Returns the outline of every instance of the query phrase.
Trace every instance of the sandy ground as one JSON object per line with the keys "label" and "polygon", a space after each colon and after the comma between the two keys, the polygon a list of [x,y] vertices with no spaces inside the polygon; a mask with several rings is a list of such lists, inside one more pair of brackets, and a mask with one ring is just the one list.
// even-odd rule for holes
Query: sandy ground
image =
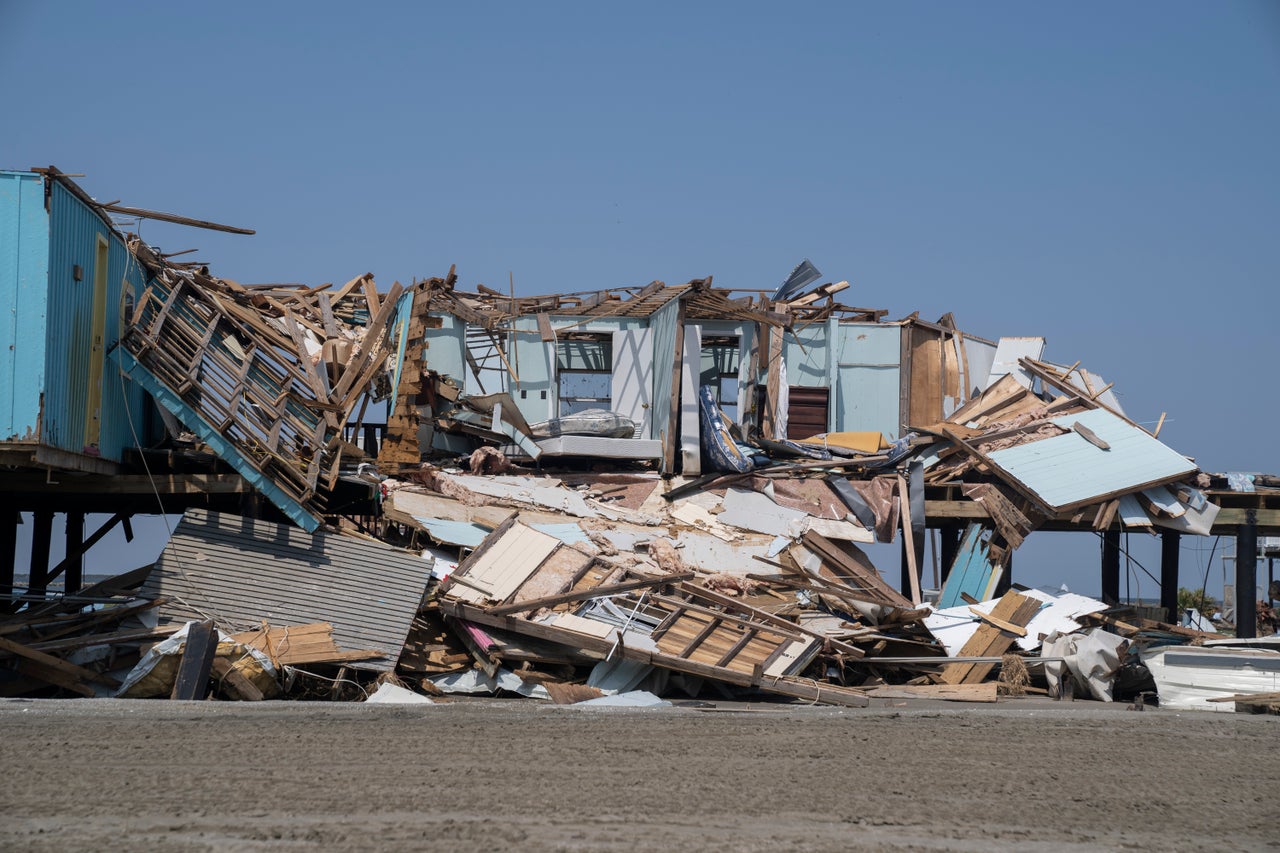
{"label": "sandy ground", "polygon": [[1125,710],[1121,707],[1025,700],[992,706],[890,706],[858,710],[768,705],[725,705],[715,709],[592,710],[512,700],[409,707],[287,703],[235,704],[95,700],[0,700],[0,764],[9,779],[0,795],[0,850],[366,850],[857,850],[1263,849],[1280,841],[1279,717]]}

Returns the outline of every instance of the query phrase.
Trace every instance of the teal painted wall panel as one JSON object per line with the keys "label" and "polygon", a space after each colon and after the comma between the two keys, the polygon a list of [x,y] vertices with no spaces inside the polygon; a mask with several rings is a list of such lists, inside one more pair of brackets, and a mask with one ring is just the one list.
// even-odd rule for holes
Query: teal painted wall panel
{"label": "teal painted wall panel", "polygon": [[900,420],[900,394],[901,326],[889,324],[840,324],[837,343],[836,400],[834,407],[838,413],[834,429],[838,431],[879,431],[892,439],[898,436]]}
{"label": "teal painted wall panel", "polygon": [[530,423],[537,423],[551,419],[556,411],[556,393],[554,374],[555,343],[542,342],[534,317],[522,317],[517,324],[517,331],[507,337],[508,346],[514,357],[512,364],[520,381],[510,380],[508,384],[509,391],[522,415]]}
{"label": "teal painted wall panel", "polygon": [[38,174],[23,172],[0,172],[0,440],[34,441],[38,435],[40,411],[40,394],[44,387],[45,335],[49,249],[49,227],[43,199],[43,180]]}
{"label": "teal painted wall panel", "polygon": [[788,385],[806,387],[828,387],[829,380],[828,363],[830,348],[828,344],[828,332],[826,323],[817,322],[791,332],[783,332],[783,352],[786,365]]}
{"label": "teal painted wall panel", "polygon": [[465,360],[465,327],[462,321],[451,315],[439,315],[433,314],[431,318],[440,320],[440,328],[427,328],[424,334],[424,360],[427,368],[452,379],[460,389],[466,388],[466,376],[468,372]]}
{"label": "teal painted wall panel", "polygon": [[[42,444],[119,462],[126,448],[149,442],[146,394],[137,384],[126,382],[119,371],[105,354],[117,345],[123,329],[126,286],[136,298],[144,286],[142,273],[120,236],[89,207],[61,184],[54,182],[50,195],[48,277],[48,309]],[[108,243],[103,337],[105,355],[98,370],[92,363],[93,317],[98,239],[101,235]],[[101,387],[100,434],[96,451],[86,446],[87,410],[90,386]],[[75,266],[82,268],[80,280],[76,281]]]}

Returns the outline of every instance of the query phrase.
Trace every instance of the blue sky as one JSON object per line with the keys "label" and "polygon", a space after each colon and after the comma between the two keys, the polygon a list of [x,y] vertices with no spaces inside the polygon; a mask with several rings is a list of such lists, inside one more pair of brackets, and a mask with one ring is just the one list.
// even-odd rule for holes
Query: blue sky
{"label": "blue sky", "polygon": [[[1044,335],[1051,360],[1082,363],[1113,382],[1131,418],[1152,423],[1168,412],[1161,438],[1209,470],[1280,471],[1274,436],[1280,397],[1274,377],[1280,242],[1280,4],[1270,2],[1078,4],[979,3],[615,4],[303,4],[43,3],[0,0],[0,74],[11,99],[0,144],[0,168],[58,164],[98,198],[256,228],[256,237],[239,237],[146,223],[142,236],[169,251],[196,247],[219,274],[245,282],[325,282],[373,271],[381,284],[443,274],[455,262],[464,285],[506,286],[510,274],[519,293],[561,292],[713,275],[721,286],[771,288],[804,256],[833,280],[851,280],[847,302],[932,319],[952,311],[963,330],[981,336]],[[1017,579],[1097,588],[1096,544],[1042,533],[1016,555]],[[1185,540],[1184,567],[1204,558],[1211,543]]]}

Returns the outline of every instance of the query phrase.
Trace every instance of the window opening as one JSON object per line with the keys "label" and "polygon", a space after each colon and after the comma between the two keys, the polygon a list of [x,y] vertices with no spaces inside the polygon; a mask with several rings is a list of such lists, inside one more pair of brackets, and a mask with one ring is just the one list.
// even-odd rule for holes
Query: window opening
{"label": "window opening", "polygon": [[740,423],[738,404],[739,393],[740,341],[737,336],[708,336],[703,338],[700,368],[700,385],[713,387],[718,405],[726,416],[735,423]]}
{"label": "window opening", "polygon": [[611,410],[611,393],[613,362],[612,336],[580,335],[560,339],[557,343],[557,369],[559,396],[559,415],[563,417],[590,409]]}

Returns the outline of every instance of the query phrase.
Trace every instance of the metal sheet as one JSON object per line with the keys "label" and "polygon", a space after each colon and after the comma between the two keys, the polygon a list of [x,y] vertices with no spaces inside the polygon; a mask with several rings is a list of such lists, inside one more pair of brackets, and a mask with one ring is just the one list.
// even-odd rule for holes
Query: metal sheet
{"label": "metal sheet", "polygon": [[1078,421],[1111,446],[1109,450],[1101,449],[1073,432],[993,452],[988,456],[994,463],[1036,495],[1051,509],[1060,510],[1088,504],[1104,497],[1137,490],[1172,481],[1198,470],[1194,464],[1141,429],[1104,410],[1095,410],[1053,419],[1053,423],[1068,430]]}
{"label": "metal sheet", "polygon": [[967,362],[967,371],[963,379],[965,386],[964,399],[968,400],[978,395],[987,385],[995,358],[996,344],[980,339],[965,336],[963,342],[964,361]]}
{"label": "metal sheet", "polygon": [[724,499],[724,510],[717,519],[720,523],[773,536],[786,536],[794,538],[802,532],[800,523],[809,516],[806,512],[779,505],[767,495],[749,490],[731,488],[726,491]]}
{"label": "metal sheet", "polygon": [[1123,526],[1127,528],[1148,528],[1152,527],[1152,522],[1146,511],[1136,497],[1132,495],[1125,495],[1120,498],[1117,514]]}
{"label": "metal sheet", "polygon": [[[121,238],[96,212],[60,183],[52,184],[46,213],[43,176],[28,172],[0,172],[0,298],[7,309],[0,323],[0,440],[39,441],[43,446],[66,452],[58,455],[58,467],[99,471],[122,459],[125,448],[148,443],[149,405],[141,388],[122,381],[117,371],[104,358],[100,363],[92,358],[94,290],[99,237],[107,243],[104,297],[105,317],[98,331],[103,352],[119,341],[125,289],[136,295],[141,290],[142,276]],[[86,406],[91,389],[101,389],[96,444],[86,449]]]}
{"label": "metal sheet", "polygon": [[1005,375],[1012,374],[1023,387],[1031,387],[1032,376],[1018,365],[1018,360],[1025,357],[1035,359],[1042,358],[1046,340],[1042,337],[1001,337],[997,345],[986,387],[990,387]]}
{"label": "metal sheet", "polygon": [[413,515],[414,520],[418,522],[431,538],[439,543],[467,548],[477,548],[491,532],[490,528],[475,523]]}
{"label": "metal sheet", "polygon": [[1234,703],[1206,701],[1212,698],[1246,694],[1280,692],[1280,652],[1215,647],[1164,646],[1142,652],[1142,660],[1151,672],[1157,686],[1161,708],[1180,710],[1196,710],[1232,712],[1236,709]]}
{"label": "metal sheet", "polygon": [[380,543],[324,532],[310,534],[291,526],[194,509],[186,512],[143,589],[143,596],[170,599],[161,608],[162,616],[173,620],[214,619],[223,630],[244,630],[265,621],[274,626],[293,626],[324,621],[333,625],[333,637],[341,648],[349,650],[378,649],[388,657],[349,665],[381,671],[393,669],[428,580],[431,564],[416,554]]}
{"label": "metal sheet", "polygon": [[[654,313],[650,319],[650,326],[653,331],[654,372],[653,377],[653,406],[650,438],[663,442],[671,416],[676,333],[679,310],[679,300],[672,300]],[[669,440],[677,440],[672,435]]]}

